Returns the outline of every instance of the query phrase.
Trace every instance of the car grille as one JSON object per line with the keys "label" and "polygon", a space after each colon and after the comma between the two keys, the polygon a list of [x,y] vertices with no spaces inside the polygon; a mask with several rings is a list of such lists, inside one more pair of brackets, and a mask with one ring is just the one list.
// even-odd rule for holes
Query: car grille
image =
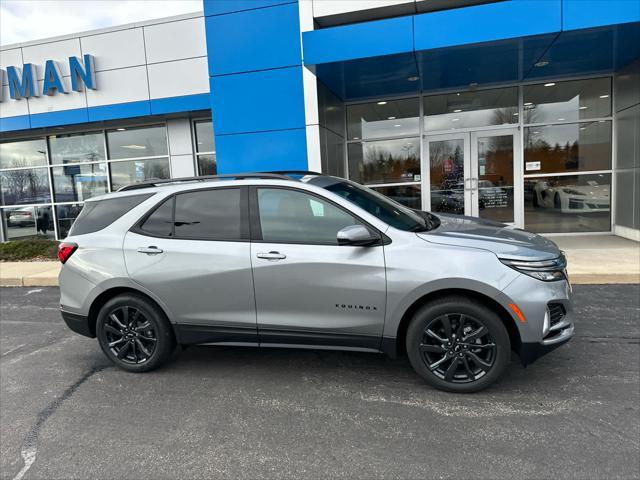
{"label": "car grille", "polygon": [[549,313],[550,327],[552,327],[560,322],[564,317],[566,313],[565,309],[563,305],[559,303],[549,303],[548,305]]}

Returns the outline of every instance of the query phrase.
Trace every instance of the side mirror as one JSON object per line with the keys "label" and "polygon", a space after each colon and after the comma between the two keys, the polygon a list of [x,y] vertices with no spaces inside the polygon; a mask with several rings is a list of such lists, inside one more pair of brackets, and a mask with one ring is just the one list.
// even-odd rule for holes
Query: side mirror
{"label": "side mirror", "polygon": [[340,230],[337,234],[337,240],[339,245],[364,246],[369,246],[379,242],[380,238],[377,236],[371,233],[371,231],[362,225],[350,225]]}

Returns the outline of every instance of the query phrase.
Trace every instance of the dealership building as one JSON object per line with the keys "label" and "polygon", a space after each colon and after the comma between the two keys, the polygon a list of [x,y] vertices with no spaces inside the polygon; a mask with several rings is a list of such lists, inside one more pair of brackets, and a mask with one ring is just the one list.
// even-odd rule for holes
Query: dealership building
{"label": "dealership building", "polygon": [[549,235],[596,233],[613,234],[640,241],[640,2],[636,0],[203,0],[203,12],[1,46],[0,151],[0,241],[41,235],[63,239],[87,199],[144,180],[254,171],[311,170],[344,177],[366,185],[412,208],[478,216]]}

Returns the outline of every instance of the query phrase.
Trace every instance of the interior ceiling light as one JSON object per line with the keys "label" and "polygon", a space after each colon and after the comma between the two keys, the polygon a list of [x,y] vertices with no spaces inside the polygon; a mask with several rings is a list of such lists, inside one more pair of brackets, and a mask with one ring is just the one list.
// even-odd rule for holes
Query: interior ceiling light
{"label": "interior ceiling light", "polygon": [[546,66],[550,63],[548,62],[550,61],[542,60],[535,63],[534,66],[539,68],[542,67]]}
{"label": "interior ceiling light", "polygon": [[415,81],[419,80],[419,77],[417,76],[411,76],[406,79],[411,82],[415,82]]}
{"label": "interior ceiling light", "polygon": [[147,146],[132,144],[130,145],[122,145],[121,148],[131,149],[136,150],[145,150]]}
{"label": "interior ceiling light", "polygon": [[517,116],[520,114],[517,112],[516,112],[512,115]]}
{"label": "interior ceiling light", "polygon": [[530,106],[534,104],[531,102],[526,102],[525,101],[524,106]]}
{"label": "interior ceiling light", "polygon": [[403,125],[399,124],[395,124],[394,127],[400,127]]}
{"label": "interior ceiling light", "polygon": [[583,106],[579,107],[579,110],[584,110],[588,108],[587,106]]}
{"label": "interior ceiling light", "polygon": [[610,96],[607,94],[603,95],[601,95],[600,98],[603,99],[607,98]]}
{"label": "interior ceiling light", "polygon": [[556,85],[556,83],[552,82],[544,84],[545,87],[551,87]]}
{"label": "interior ceiling light", "polygon": [[561,121],[565,121],[565,118],[559,118],[556,120]]}
{"label": "interior ceiling light", "polygon": [[390,116],[389,115],[388,120],[393,120],[397,118],[394,116]]}
{"label": "interior ceiling light", "polygon": [[115,130],[120,131],[126,131],[126,129],[124,128],[118,128]]}
{"label": "interior ceiling light", "polygon": [[380,101],[376,103],[379,105],[385,105],[388,103],[385,101]]}
{"label": "interior ceiling light", "polygon": [[454,113],[459,113],[463,111],[460,109],[456,109],[455,111],[454,109]]}

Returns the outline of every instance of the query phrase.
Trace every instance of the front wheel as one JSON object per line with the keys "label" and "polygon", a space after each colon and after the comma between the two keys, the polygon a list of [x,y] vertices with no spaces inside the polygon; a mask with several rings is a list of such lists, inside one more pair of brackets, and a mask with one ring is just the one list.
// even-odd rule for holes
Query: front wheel
{"label": "front wheel", "polygon": [[143,297],[133,294],[122,294],[106,302],[99,312],[96,324],[96,332],[101,347],[106,356],[115,364],[122,369],[133,372],[143,372],[153,370],[167,361],[174,350],[175,342],[171,328],[164,314],[155,304]]}
{"label": "front wheel", "polygon": [[416,312],[407,330],[406,343],[408,357],[415,371],[428,383],[436,388],[446,391],[464,393],[475,392],[486,388],[500,378],[509,362],[511,349],[509,337],[504,325],[496,313],[481,303],[468,298],[452,296],[436,300],[425,305]]}

